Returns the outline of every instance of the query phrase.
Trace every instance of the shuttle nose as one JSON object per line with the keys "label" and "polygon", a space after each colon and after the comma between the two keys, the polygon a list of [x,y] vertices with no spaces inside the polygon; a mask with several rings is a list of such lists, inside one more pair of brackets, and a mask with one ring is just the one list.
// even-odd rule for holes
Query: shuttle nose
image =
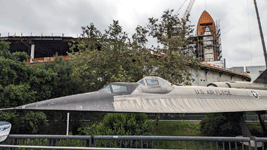
{"label": "shuttle nose", "polygon": [[4,141],[8,136],[11,129],[11,124],[9,122],[1,121],[0,122],[0,142]]}
{"label": "shuttle nose", "polygon": [[92,92],[80,94],[51,99],[34,103],[29,104],[18,107],[14,109],[31,110],[46,110],[73,111],[114,111],[114,107],[113,104],[114,100],[113,98],[114,94],[105,92],[98,91],[96,92]]}

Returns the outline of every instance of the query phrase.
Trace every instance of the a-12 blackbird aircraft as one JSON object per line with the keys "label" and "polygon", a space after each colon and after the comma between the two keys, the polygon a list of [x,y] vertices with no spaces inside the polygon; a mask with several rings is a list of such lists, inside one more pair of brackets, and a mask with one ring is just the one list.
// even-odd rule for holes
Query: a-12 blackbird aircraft
{"label": "a-12 blackbird aircraft", "polygon": [[252,111],[262,113],[266,113],[267,109],[267,91],[263,90],[230,88],[224,87],[213,87],[191,86],[177,86],[159,77],[151,76],[147,76],[136,83],[124,82],[114,82],[104,87],[98,91],[61,97],[42,101],[20,106],[12,108],[4,108],[0,110],[8,110],[12,109],[19,110],[37,110],[60,111],[65,111],[69,112],[74,111],[109,112],[121,112],[144,113],[210,113],[233,112],[245,112]]}
{"label": "a-12 blackbird aircraft", "polygon": [[248,111],[265,112],[267,111],[267,91],[263,90],[227,88],[195,86],[176,86],[165,80],[159,77],[147,76],[136,83],[118,82],[114,82],[106,86],[98,91],[61,97],[33,103],[8,109],[25,110],[35,110],[72,111],[82,111],[105,112],[127,112],[160,113],[207,113],[230,112],[244,112]]}

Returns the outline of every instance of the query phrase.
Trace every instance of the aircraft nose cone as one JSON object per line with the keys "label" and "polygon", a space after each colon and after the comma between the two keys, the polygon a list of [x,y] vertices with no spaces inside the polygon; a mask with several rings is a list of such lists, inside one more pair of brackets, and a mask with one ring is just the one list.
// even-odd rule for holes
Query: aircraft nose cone
{"label": "aircraft nose cone", "polygon": [[114,100],[113,98],[114,94],[103,92],[98,91],[96,92],[92,92],[80,94],[51,99],[30,104],[17,107],[16,109],[29,110],[51,110],[70,111],[114,111],[114,107],[113,104]]}
{"label": "aircraft nose cone", "polygon": [[9,122],[1,121],[0,122],[0,142],[4,141],[8,136],[11,129],[11,124]]}

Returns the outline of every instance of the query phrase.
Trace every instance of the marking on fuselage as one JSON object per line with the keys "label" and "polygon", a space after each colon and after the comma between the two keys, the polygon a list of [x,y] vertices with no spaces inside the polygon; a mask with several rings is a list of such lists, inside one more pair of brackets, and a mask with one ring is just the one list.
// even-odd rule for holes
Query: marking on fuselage
{"label": "marking on fuselage", "polygon": [[204,91],[200,89],[194,89],[195,93],[201,95],[232,95],[230,91],[226,90],[210,90]]}
{"label": "marking on fuselage", "polygon": [[252,95],[255,99],[258,99],[259,97],[260,96],[256,93],[258,92],[252,91],[250,91]]}

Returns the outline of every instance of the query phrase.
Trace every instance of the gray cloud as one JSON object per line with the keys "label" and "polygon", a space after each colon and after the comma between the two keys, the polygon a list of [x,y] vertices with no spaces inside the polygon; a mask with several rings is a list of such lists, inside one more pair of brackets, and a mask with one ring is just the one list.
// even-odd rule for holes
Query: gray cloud
{"label": "gray cloud", "polygon": [[[65,33],[66,36],[75,36],[82,32],[81,27],[94,23],[97,28],[103,32],[112,22],[112,20],[118,20],[123,29],[131,36],[135,32],[134,28],[138,25],[147,26],[149,17],[160,17],[163,12],[168,9],[173,9],[176,13],[184,1],[156,0],[151,1],[147,0],[124,1],[122,0],[101,0],[95,1],[81,0],[77,1],[65,0],[14,0],[0,0],[0,27],[2,36],[7,35],[8,31],[11,35],[17,32],[17,36],[22,32],[29,35],[31,33],[38,35],[42,34],[47,35]],[[223,56],[227,61],[227,67],[247,65],[265,65],[264,61],[260,38],[253,0],[237,0],[233,1],[225,0],[218,1],[210,0],[196,0],[191,12],[190,19],[192,24],[196,25],[201,14],[206,9],[214,20],[220,20],[222,46]],[[266,42],[267,36],[267,19],[264,17],[267,16],[267,1],[258,1],[258,5],[260,13],[262,25]],[[178,13],[182,17],[189,2],[188,0]],[[155,40],[150,40],[147,46],[156,45]]]}

